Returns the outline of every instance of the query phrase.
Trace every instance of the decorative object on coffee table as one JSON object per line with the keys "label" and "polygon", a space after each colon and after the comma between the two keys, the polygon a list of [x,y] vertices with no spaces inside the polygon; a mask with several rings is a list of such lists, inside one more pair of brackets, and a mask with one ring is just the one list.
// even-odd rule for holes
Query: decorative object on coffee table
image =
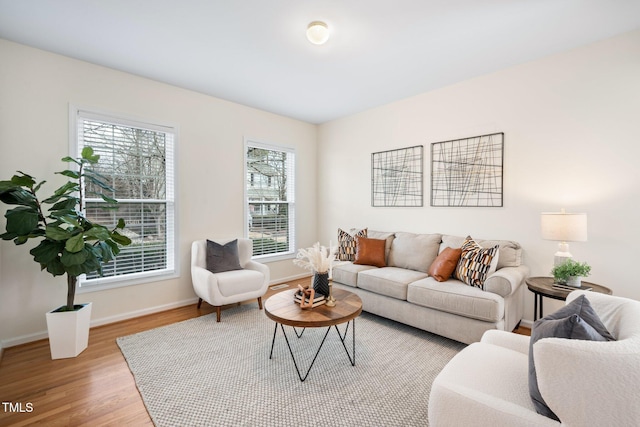
{"label": "decorative object on coffee table", "polygon": [[336,301],[334,297],[333,296],[333,278],[329,276],[329,294],[326,300],[326,305],[329,307],[333,307],[336,305]]}
{"label": "decorative object on coffee table", "polygon": [[322,246],[317,241],[312,247],[298,250],[294,264],[314,272],[313,285],[315,292],[325,296],[329,296],[329,276],[335,256],[337,247],[332,247],[331,241],[329,247]]}
{"label": "decorative object on coffee table", "polygon": [[294,301],[300,305],[300,308],[306,309],[315,307],[320,305],[325,304],[325,296],[322,294],[316,293],[314,289],[309,287],[308,285],[304,286],[298,283],[298,291],[294,295]]}

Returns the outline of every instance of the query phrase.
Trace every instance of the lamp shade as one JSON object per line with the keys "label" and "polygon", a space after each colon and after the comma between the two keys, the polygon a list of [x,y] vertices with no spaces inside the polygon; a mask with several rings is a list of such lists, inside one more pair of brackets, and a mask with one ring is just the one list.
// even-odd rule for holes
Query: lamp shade
{"label": "lamp shade", "polygon": [[563,212],[541,213],[541,224],[542,238],[546,240],[563,241],[561,242],[572,241],[587,241],[587,217],[586,213],[567,213]]}

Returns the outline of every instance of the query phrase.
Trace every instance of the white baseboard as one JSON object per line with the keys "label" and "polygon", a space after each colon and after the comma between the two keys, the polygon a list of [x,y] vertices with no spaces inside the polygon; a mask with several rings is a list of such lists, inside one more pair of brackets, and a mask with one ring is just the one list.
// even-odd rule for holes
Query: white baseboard
{"label": "white baseboard", "polygon": [[[198,299],[196,298],[189,299],[172,303],[129,312],[97,319],[93,319],[91,322],[91,328],[147,315],[197,303]],[[47,330],[3,340],[0,344],[0,355],[3,349],[48,338]]]}
{"label": "white baseboard", "polygon": [[[143,316],[156,313],[197,303],[198,297],[188,299],[158,306],[128,312],[92,320],[91,327],[95,327],[113,323]],[[4,340],[0,342],[0,360],[3,349],[40,340],[49,338],[46,330],[30,334],[15,337]],[[308,273],[304,273],[297,275],[291,276],[270,281],[270,285],[311,277]]]}
{"label": "white baseboard", "polygon": [[311,277],[312,276],[308,273],[303,273],[301,274],[287,277],[278,279],[279,280],[271,280],[269,286],[276,285],[274,284],[279,284],[291,281],[298,280]]}
{"label": "white baseboard", "polygon": [[100,326],[143,316],[173,309],[197,303],[199,298],[191,298],[189,299],[180,301],[130,312],[120,314],[99,319],[92,320],[91,327]]}

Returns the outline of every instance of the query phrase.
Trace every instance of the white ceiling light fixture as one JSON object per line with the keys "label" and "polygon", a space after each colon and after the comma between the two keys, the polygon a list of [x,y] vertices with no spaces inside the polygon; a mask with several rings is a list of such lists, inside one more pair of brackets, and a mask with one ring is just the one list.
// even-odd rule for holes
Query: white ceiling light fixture
{"label": "white ceiling light fixture", "polygon": [[329,30],[328,26],[325,22],[319,21],[313,21],[308,25],[306,33],[308,40],[312,43],[318,45],[325,44],[329,37]]}

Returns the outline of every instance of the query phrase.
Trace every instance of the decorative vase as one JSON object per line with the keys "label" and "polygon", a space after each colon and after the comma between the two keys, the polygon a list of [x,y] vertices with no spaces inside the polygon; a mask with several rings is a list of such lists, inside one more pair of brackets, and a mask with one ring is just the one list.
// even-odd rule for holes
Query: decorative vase
{"label": "decorative vase", "polygon": [[567,286],[577,287],[581,287],[581,276],[569,276],[566,282]]}
{"label": "decorative vase", "polygon": [[88,342],[92,303],[81,304],[82,308],[74,311],[54,311],[46,313],[47,326],[49,338],[51,355],[52,359],[70,358],[75,357],[88,347]]}
{"label": "decorative vase", "polygon": [[330,291],[329,286],[329,276],[328,272],[322,273],[315,272],[313,279],[313,288],[315,292],[321,294],[325,296],[329,296]]}

